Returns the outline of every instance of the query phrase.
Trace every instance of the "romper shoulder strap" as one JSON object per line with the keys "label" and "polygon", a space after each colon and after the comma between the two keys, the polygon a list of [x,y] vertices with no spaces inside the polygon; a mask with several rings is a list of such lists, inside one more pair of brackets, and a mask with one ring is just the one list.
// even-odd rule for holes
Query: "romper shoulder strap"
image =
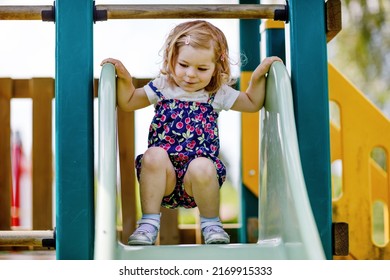
{"label": "romper shoulder strap", "polygon": [[153,81],[151,81],[148,83],[148,87],[149,85],[150,87],[156,94],[160,99],[165,99],[162,93],[153,85]]}
{"label": "romper shoulder strap", "polygon": [[211,105],[213,103],[216,93],[212,93],[209,97],[209,100],[208,98],[207,103]]}

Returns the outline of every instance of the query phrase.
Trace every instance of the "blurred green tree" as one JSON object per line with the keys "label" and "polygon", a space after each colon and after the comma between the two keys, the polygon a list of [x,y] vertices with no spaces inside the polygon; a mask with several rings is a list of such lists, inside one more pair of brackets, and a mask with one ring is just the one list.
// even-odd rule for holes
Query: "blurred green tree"
{"label": "blurred green tree", "polygon": [[390,90],[390,0],[342,0],[342,31],[328,44],[329,52],[329,60],[337,67],[379,108],[390,118],[390,100],[389,96]]}

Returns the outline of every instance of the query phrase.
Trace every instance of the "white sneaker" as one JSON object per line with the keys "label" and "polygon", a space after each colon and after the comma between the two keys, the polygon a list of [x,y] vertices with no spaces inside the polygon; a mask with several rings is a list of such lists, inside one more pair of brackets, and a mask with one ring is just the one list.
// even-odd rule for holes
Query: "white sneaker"
{"label": "white sneaker", "polygon": [[202,227],[202,232],[205,242],[205,244],[229,244],[230,242],[230,236],[223,230],[222,225],[217,225],[214,223],[210,223],[209,226],[206,222]]}
{"label": "white sneaker", "polygon": [[[156,241],[158,234],[160,226],[160,225],[159,221],[152,219],[142,219],[137,222],[139,226],[134,232],[128,239],[128,245],[154,245]],[[148,226],[153,226],[156,230],[152,230],[148,229]]]}

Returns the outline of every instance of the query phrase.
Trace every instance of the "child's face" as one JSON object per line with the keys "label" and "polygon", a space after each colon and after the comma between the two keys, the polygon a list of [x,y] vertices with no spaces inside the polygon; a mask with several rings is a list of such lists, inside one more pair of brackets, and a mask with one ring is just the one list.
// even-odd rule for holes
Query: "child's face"
{"label": "child's face", "polygon": [[194,92],[200,90],[204,88],[209,84],[211,79],[213,76],[215,68],[214,53],[212,49],[193,48],[193,47],[189,45],[185,45],[180,47],[176,63],[174,68],[174,72],[173,79],[178,86],[184,90],[188,92]]}

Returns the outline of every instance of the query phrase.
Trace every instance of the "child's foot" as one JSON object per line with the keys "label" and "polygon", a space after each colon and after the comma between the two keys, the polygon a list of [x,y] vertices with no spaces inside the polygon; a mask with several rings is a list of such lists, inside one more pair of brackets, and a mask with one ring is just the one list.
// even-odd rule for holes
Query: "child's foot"
{"label": "child's foot", "polygon": [[160,225],[159,221],[152,219],[143,219],[139,220],[137,224],[139,225],[139,226],[129,238],[128,240],[128,244],[131,245],[154,245],[156,241],[159,230]]}
{"label": "child's foot", "polygon": [[230,242],[230,238],[228,234],[223,230],[222,224],[219,220],[219,222],[201,222],[202,232],[205,242],[205,244],[229,244]]}

